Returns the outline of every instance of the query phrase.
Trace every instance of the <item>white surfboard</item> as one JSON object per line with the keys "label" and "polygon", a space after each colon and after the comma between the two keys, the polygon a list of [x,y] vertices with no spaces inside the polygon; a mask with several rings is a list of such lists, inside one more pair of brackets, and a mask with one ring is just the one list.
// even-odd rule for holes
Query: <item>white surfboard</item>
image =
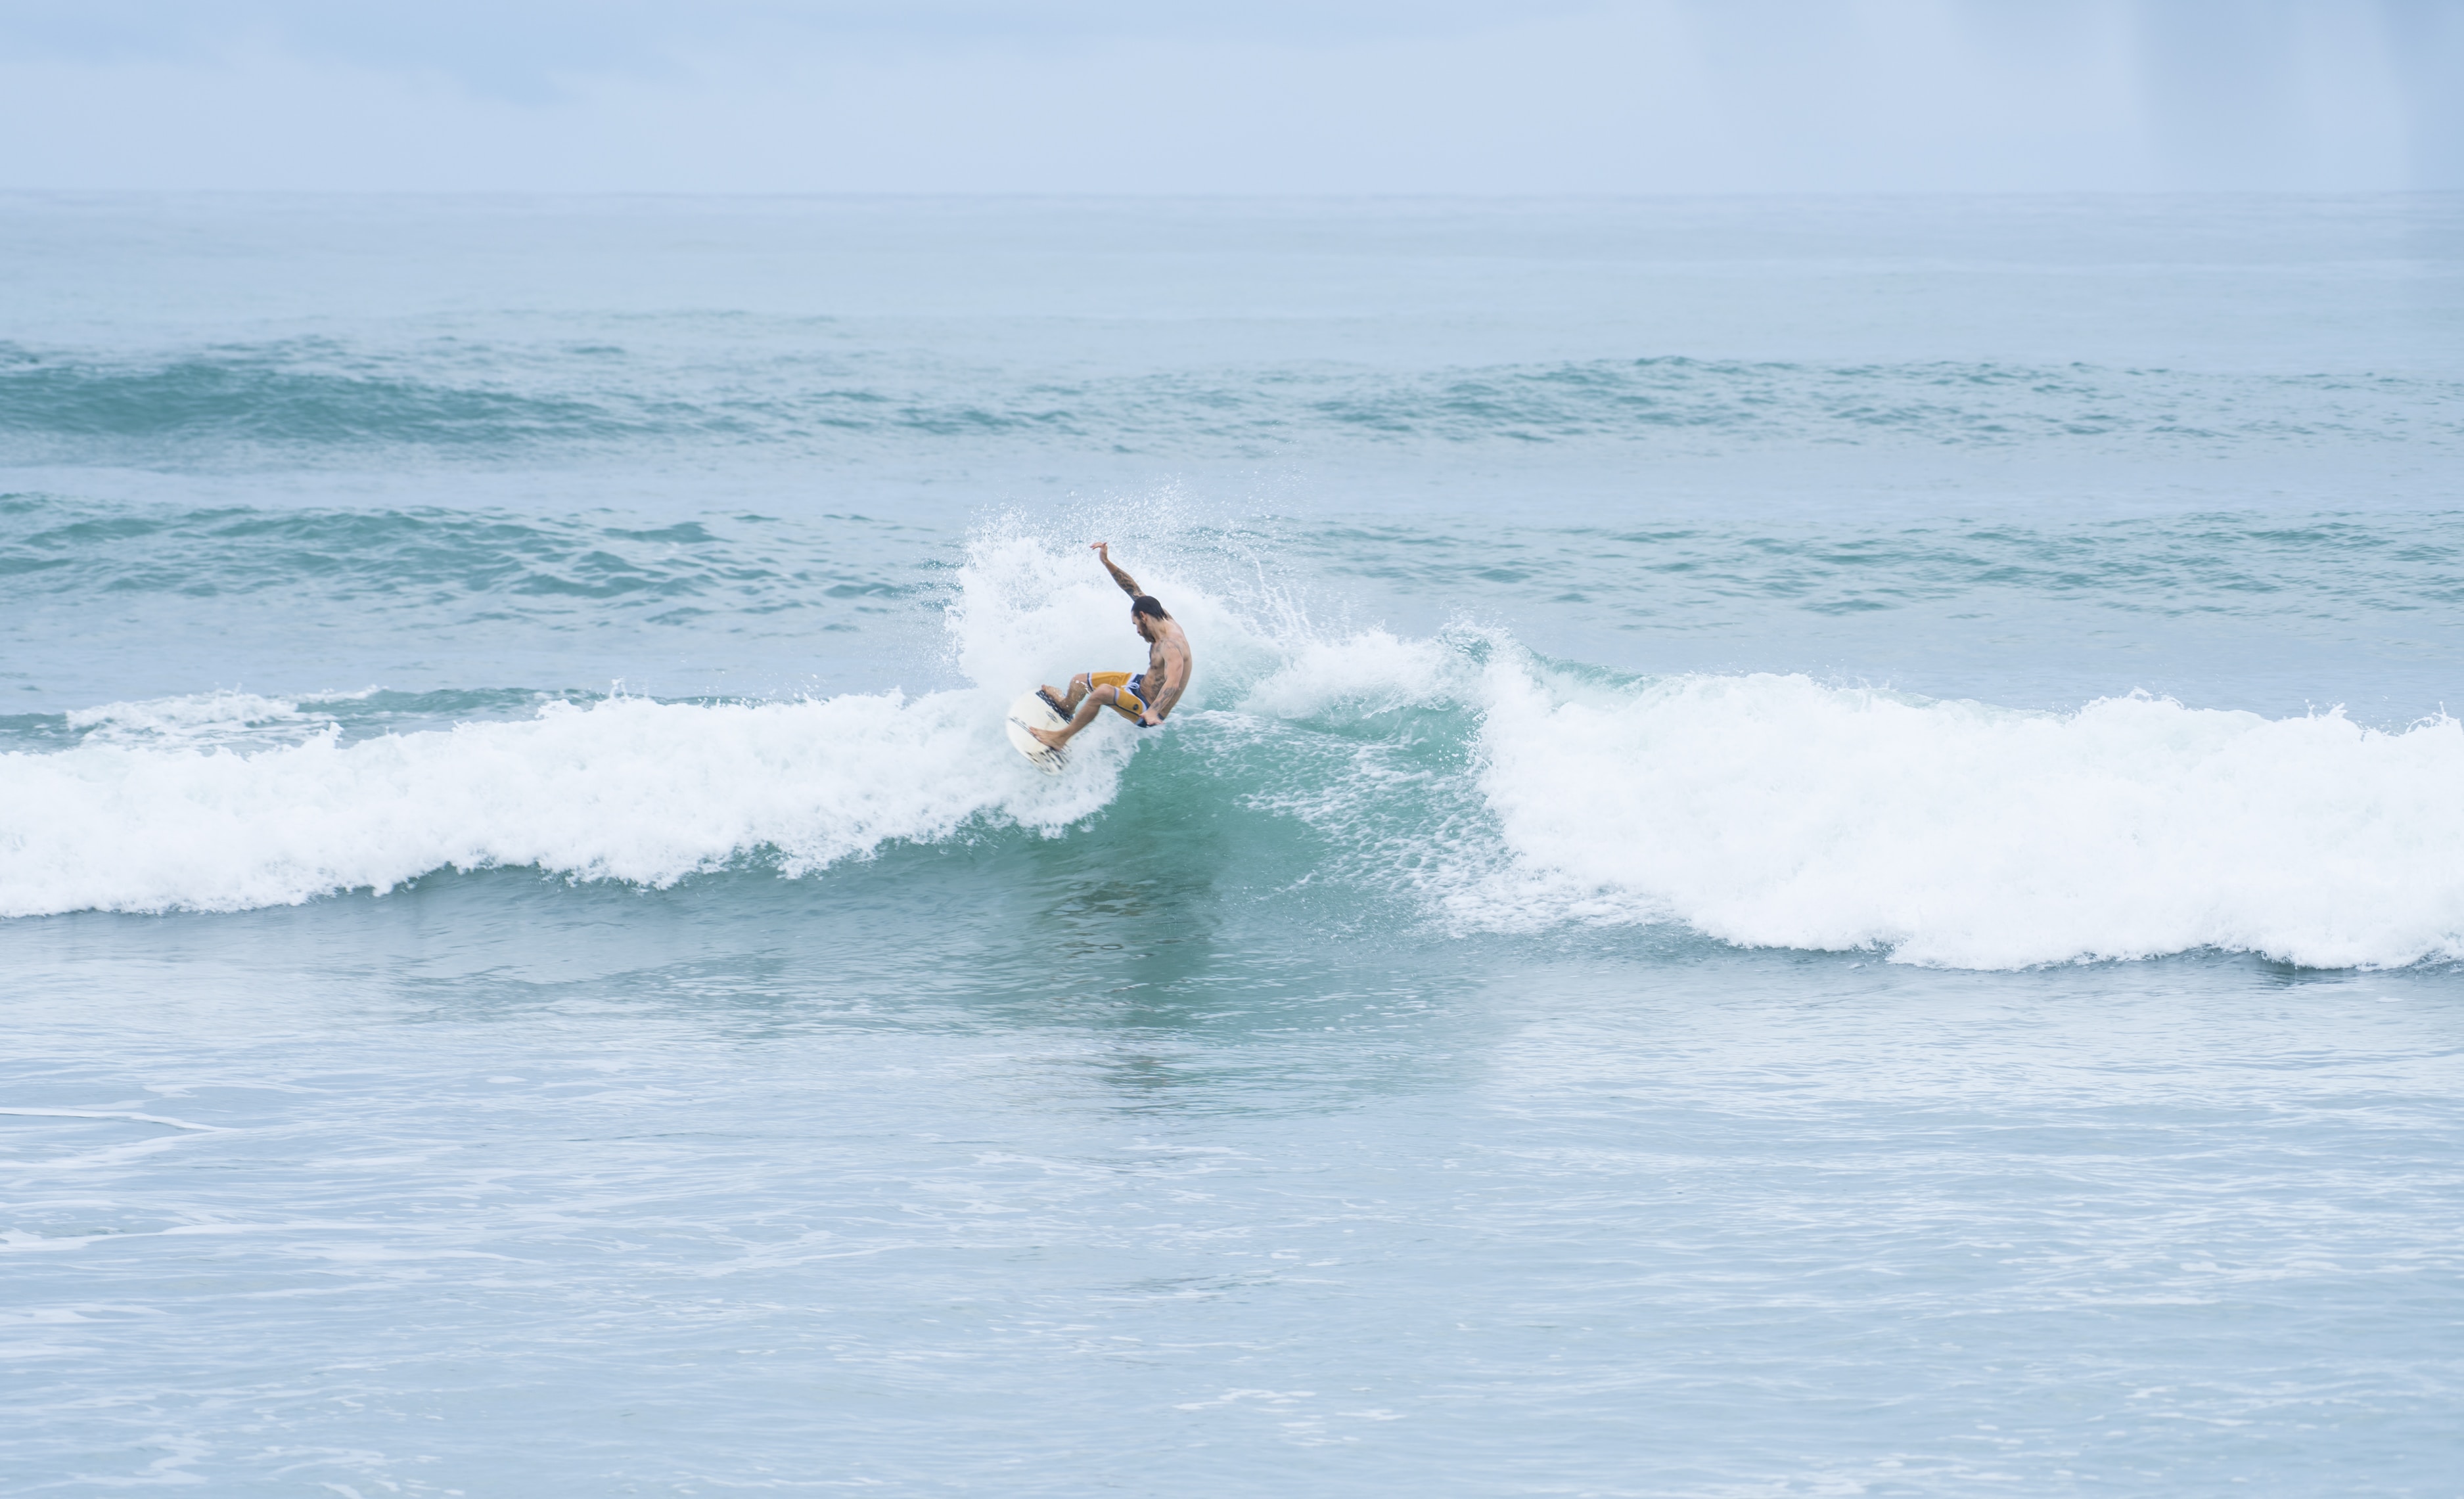
{"label": "white surfboard", "polygon": [[1039,692],[1029,691],[1014,701],[1007,710],[1006,732],[1010,741],[1029,762],[1047,774],[1058,774],[1067,764],[1067,751],[1050,748],[1033,738],[1027,731],[1029,728],[1050,730],[1065,727],[1067,721],[1055,711]]}

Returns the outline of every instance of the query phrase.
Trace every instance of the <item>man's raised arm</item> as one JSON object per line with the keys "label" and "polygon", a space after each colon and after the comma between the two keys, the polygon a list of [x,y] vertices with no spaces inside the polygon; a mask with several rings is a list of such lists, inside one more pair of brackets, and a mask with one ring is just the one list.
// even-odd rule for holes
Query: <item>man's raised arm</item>
{"label": "man's raised arm", "polygon": [[1109,542],[1098,542],[1090,545],[1118,586],[1127,594],[1134,597],[1141,595],[1143,591],[1133,576],[1111,560],[1109,554]]}

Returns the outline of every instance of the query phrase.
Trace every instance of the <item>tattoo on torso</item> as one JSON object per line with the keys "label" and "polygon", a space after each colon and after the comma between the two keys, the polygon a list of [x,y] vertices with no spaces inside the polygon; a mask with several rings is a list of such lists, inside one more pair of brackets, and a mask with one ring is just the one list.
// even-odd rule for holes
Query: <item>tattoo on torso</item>
{"label": "tattoo on torso", "polygon": [[[1185,648],[1177,648],[1171,640],[1159,638],[1151,641],[1149,668],[1146,680],[1150,710],[1159,711],[1169,707],[1178,695],[1175,689],[1184,684],[1188,669]],[[1180,663],[1177,672],[1170,669],[1177,660]]]}

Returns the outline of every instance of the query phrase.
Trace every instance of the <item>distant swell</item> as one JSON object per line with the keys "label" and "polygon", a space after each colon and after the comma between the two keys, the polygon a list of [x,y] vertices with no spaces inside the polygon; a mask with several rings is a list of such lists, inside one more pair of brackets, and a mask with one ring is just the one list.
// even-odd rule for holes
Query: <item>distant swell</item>
{"label": "distant swell", "polygon": [[126,365],[24,354],[0,360],[0,435],[22,441],[161,444],[175,441],[286,445],[359,446],[402,444],[464,448],[623,435],[630,424],[587,400],[444,384],[394,375],[302,367],[277,350],[204,353],[160,364]]}
{"label": "distant swell", "polygon": [[2429,379],[2231,375],[2167,370],[1928,361],[1846,365],[1656,357],[1491,365],[1406,373],[1318,363],[1064,379],[1045,369],[951,368],[927,360],[848,362],[807,352],[751,364],[645,351],[468,346],[450,340],[389,353],[299,340],[205,348],[151,358],[0,346],[0,463],[114,463],[278,451],[294,462],[408,448],[451,463],[520,462],[540,455],[740,445],[814,456],[898,450],[955,438],[1078,448],[1091,442],[1131,451],[1252,453],[1288,444],[1789,444],[1984,446],[2111,440],[2164,445],[2341,441],[2450,445],[2464,429],[2453,415],[2464,388]]}

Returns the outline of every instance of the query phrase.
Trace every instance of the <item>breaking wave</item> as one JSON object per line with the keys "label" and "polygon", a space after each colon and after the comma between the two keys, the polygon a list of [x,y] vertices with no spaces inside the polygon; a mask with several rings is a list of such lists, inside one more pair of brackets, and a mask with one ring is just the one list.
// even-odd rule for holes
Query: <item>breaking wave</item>
{"label": "breaking wave", "polygon": [[761,703],[471,694],[462,723],[352,738],[337,723],[372,693],[319,704],[228,693],[84,709],[0,759],[0,915],[232,910],[391,887],[437,871],[513,867],[655,887],[730,867],[861,880],[857,864],[891,845],[1095,836],[1126,786],[1147,778],[1253,839],[1306,837],[1311,883],[1360,892],[1442,932],[1676,924],[1737,945],[1879,952],[1907,963],[1990,968],[2223,949],[2325,967],[2464,957],[2464,725],[2444,717],[2381,731],[2330,713],[2280,720],[2131,695],[2063,713],[2027,712],[1768,675],[1631,679],[1535,657],[1505,634],[1463,625],[1427,640],[1320,626],[1271,589],[1154,576],[1204,650],[1198,685],[1165,735],[1090,732],[1067,776],[1042,777],[1005,747],[1001,708],[1018,689],[1121,657],[1115,595],[1085,579],[1083,563],[1021,534],[979,535],[950,597],[949,647],[966,686]]}

